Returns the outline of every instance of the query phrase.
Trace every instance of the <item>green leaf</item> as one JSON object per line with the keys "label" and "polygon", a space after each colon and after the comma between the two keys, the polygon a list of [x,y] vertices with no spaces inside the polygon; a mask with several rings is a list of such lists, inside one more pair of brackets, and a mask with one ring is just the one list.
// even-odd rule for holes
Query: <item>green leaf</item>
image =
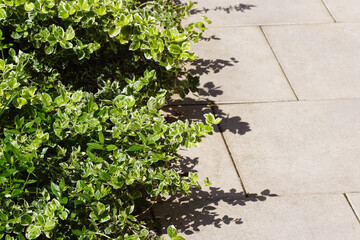
{"label": "green leaf", "polygon": [[2,72],[5,68],[5,61],[2,59],[0,59],[0,70],[2,70]]}
{"label": "green leaf", "polygon": [[27,104],[28,101],[24,98],[22,97],[18,97],[14,102],[14,106],[17,108],[21,109],[25,104]]}
{"label": "green leaf", "polygon": [[116,147],[118,146],[112,145],[107,145],[106,148],[107,151],[112,151],[118,148]]}
{"label": "green leaf", "polygon": [[114,26],[110,27],[109,32],[108,32],[110,37],[113,38],[119,35],[121,30],[121,27],[117,27],[116,25],[112,25]]}
{"label": "green leaf", "polygon": [[130,147],[126,150],[129,151],[138,151],[144,149],[145,147],[141,145],[134,145]]}
{"label": "green leaf", "polygon": [[59,202],[64,205],[68,203],[68,198],[66,197],[61,197],[63,198],[59,198]]}
{"label": "green leaf", "polygon": [[42,102],[47,106],[48,106],[52,103],[52,99],[50,95],[46,93],[42,93],[41,98]]}
{"label": "green leaf", "polygon": [[205,186],[211,186],[212,184],[207,176],[204,180]]}
{"label": "green leaf", "polygon": [[72,40],[75,36],[75,32],[73,28],[71,27],[73,26],[69,26],[65,33],[65,40],[70,41],[68,40]]}
{"label": "green leaf", "polygon": [[33,10],[35,5],[33,4],[35,3],[30,2],[26,2],[24,5],[26,11],[32,11]]}
{"label": "green leaf", "polygon": [[78,229],[73,230],[75,229],[73,229],[72,232],[73,233],[76,235],[80,236],[84,235],[82,231]]}
{"label": "green leaf", "polygon": [[44,48],[46,49],[44,49],[46,54],[49,55],[54,52],[54,48],[55,49],[53,45],[49,45]]}
{"label": "green leaf", "polygon": [[65,191],[65,180],[66,179],[62,178],[59,184],[59,188],[61,192]]}
{"label": "green leaf", "polygon": [[34,172],[35,168],[34,166],[27,168],[27,172],[30,173]]}
{"label": "green leaf", "polygon": [[98,133],[99,137],[99,141],[103,146],[104,142],[104,136],[102,132],[101,131]]}
{"label": "green leaf", "polygon": [[129,47],[129,50],[134,51],[140,48],[141,42],[139,41],[133,41]]}
{"label": "green leaf", "polygon": [[171,239],[173,240],[187,240],[183,237],[179,236],[175,236],[175,237]]}
{"label": "green leaf", "polygon": [[41,215],[37,215],[36,218],[37,225],[40,224],[42,226],[46,225],[45,224],[45,218]]}
{"label": "green leaf", "polygon": [[20,219],[21,225],[26,226],[31,224],[33,220],[32,216],[28,214],[26,214],[22,216],[21,217]]}
{"label": "green leaf", "polygon": [[61,194],[59,186],[57,185],[53,182],[51,182],[50,186],[51,190],[56,197],[60,198],[61,196]]}
{"label": "green leaf", "polygon": [[55,227],[56,223],[57,222],[53,219],[49,219],[51,220],[46,221],[44,228],[45,231],[47,231],[51,230]]}
{"label": "green leaf", "polygon": [[98,215],[101,215],[104,211],[105,213],[106,208],[104,204],[100,202],[99,203],[98,201],[97,206]]}
{"label": "green leaf", "polygon": [[5,9],[1,8],[0,9],[0,20],[5,19],[6,19],[7,15]]}
{"label": "green leaf", "polygon": [[167,228],[167,232],[170,238],[173,239],[177,236],[177,232],[176,228],[172,225]]}
{"label": "green leaf", "polygon": [[102,171],[101,173],[100,171],[99,178],[100,180],[105,181],[110,181],[111,180],[111,176],[106,172]]}
{"label": "green leaf", "polygon": [[25,236],[26,236],[27,239],[35,239],[40,236],[41,232],[41,228],[42,227],[38,226],[31,225],[27,227]]}
{"label": "green leaf", "polygon": [[168,46],[168,49],[170,53],[175,54],[181,54],[182,52],[182,50],[180,46],[174,44],[170,44],[172,45]]}
{"label": "green leaf", "polygon": [[103,150],[101,149],[103,149],[103,145],[96,143],[87,143],[87,146],[93,149]]}

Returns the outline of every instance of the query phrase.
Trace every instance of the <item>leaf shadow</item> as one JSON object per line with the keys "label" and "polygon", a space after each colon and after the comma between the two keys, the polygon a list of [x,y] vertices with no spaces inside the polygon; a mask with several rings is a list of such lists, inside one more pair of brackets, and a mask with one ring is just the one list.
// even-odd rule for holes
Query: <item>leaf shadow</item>
{"label": "leaf shadow", "polygon": [[243,223],[241,216],[230,210],[235,207],[244,206],[251,202],[261,202],[265,201],[270,197],[276,197],[279,195],[271,193],[269,189],[266,189],[260,193],[251,193],[245,196],[244,192],[239,192],[235,189],[230,189],[230,191],[226,192],[217,187],[210,187],[208,191],[196,189],[190,197],[179,197],[173,196],[165,201],[156,203],[153,210],[155,221],[158,221],[160,226],[159,233],[162,234],[166,233],[166,229],[171,222],[179,231],[187,235],[191,235],[200,231],[202,226],[213,226],[217,228],[221,228],[224,225],[234,224],[239,225]]}

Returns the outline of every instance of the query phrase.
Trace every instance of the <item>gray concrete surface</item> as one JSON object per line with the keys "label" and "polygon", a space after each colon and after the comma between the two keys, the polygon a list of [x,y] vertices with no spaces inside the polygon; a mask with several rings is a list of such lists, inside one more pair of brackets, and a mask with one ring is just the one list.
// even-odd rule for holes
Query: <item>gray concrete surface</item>
{"label": "gray concrete surface", "polygon": [[200,19],[201,15],[207,15],[214,22],[198,45],[193,48],[200,58],[188,67],[195,74],[201,75],[200,91],[199,95],[189,95],[184,101],[173,99],[164,110],[169,120],[186,119],[201,121],[204,113],[213,112],[224,119],[215,129],[215,133],[202,141],[198,148],[180,150],[184,158],[180,166],[184,172],[198,172],[200,182],[207,176],[212,180],[213,186],[198,189],[189,197],[169,197],[158,201],[152,209],[152,214],[157,226],[157,234],[165,235],[167,226],[173,224],[179,229],[179,234],[187,239],[240,239],[244,240],[273,239],[279,240],[298,239],[312,240],[345,239],[355,240],[360,239],[360,51],[360,2],[353,0],[338,1],[334,0],[248,0],[244,1],[216,0],[198,0],[196,8],[186,22]]}

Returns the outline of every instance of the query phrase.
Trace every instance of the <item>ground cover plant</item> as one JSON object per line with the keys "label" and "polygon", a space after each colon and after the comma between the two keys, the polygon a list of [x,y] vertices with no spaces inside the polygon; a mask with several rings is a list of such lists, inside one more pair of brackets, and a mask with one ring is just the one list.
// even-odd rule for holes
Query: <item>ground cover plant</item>
{"label": "ground cover plant", "polygon": [[[183,73],[183,64],[196,58],[195,54],[190,52],[190,42],[196,43],[205,29],[204,23],[199,22],[181,26],[181,20],[187,16],[193,4],[177,5],[169,0],[145,1],[119,0],[0,0],[0,239],[145,239],[158,238],[150,235],[145,223],[139,219],[158,196],[174,192],[187,194],[198,185],[196,174],[183,175],[171,167],[180,159],[177,153],[180,146],[192,147],[213,130],[211,125],[220,122],[212,114],[206,115],[206,123],[193,123],[178,121],[169,124],[159,111],[174,91],[184,96],[190,91],[196,90],[197,78]],[[171,226],[168,230],[171,239],[182,239]]]}

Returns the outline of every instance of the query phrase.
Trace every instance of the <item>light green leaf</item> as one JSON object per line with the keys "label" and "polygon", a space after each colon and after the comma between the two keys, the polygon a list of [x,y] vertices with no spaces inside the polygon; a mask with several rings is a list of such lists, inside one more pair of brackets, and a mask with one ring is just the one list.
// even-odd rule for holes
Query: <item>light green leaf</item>
{"label": "light green leaf", "polygon": [[119,35],[121,30],[121,27],[117,27],[116,25],[112,25],[114,26],[110,27],[109,32],[108,32],[110,37],[113,38]]}
{"label": "light green leaf", "polygon": [[41,227],[39,226],[30,225],[26,230],[26,234],[25,235],[27,239],[35,239],[40,236],[41,232]]}
{"label": "light green leaf", "polygon": [[51,220],[46,221],[44,228],[45,231],[47,231],[51,230],[55,227],[56,223],[57,222],[53,219],[49,219]]}
{"label": "light green leaf", "polygon": [[30,2],[26,2],[24,5],[26,11],[32,11],[33,10],[35,5],[33,4],[35,3]]}
{"label": "light green leaf", "polygon": [[71,27],[73,26],[69,26],[67,30],[66,31],[65,36],[65,40],[70,41],[68,40],[72,40],[75,36],[75,32],[73,28]]}
{"label": "light green leaf", "polygon": [[172,225],[167,228],[167,232],[170,238],[172,239],[177,236],[177,232],[176,228]]}
{"label": "light green leaf", "polygon": [[172,44],[169,46],[168,45],[168,49],[170,53],[174,54],[178,54],[182,53],[182,50],[178,45]]}
{"label": "light green leaf", "polygon": [[104,211],[105,213],[106,208],[104,204],[100,202],[99,203],[98,201],[97,206],[98,215],[101,215]]}
{"label": "light green leaf", "polygon": [[0,20],[5,19],[6,19],[7,15],[5,9],[1,8],[0,9]]}
{"label": "light green leaf", "polygon": [[46,93],[42,93],[41,98],[41,99],[46,106],[48,106],[52,103],[52,99],[50,95]]}
{"label": "light green leaf", "polygon": [[5,68],[5,61],[2,59],[0,59],[0,70],[2,70],[2,72]]}

